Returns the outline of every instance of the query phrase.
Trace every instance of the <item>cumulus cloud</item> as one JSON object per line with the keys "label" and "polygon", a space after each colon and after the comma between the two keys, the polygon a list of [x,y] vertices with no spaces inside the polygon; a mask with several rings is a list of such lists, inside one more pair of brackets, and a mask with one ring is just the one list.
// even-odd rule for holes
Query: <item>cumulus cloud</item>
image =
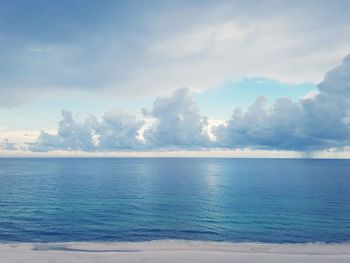
{"label": "cumulus cloud", "polygon": [[32,151],[42,151],[65,150],[70,151],[74,150],[79,151],[99,151],[126,150],[132,148],[136,148],[142,144],[137,138],[139,128],[143,125],[143,121],[137,121],[133,115],[117,111],[107,112],[103,117],[100,123],[95,116],[91,116],[80,122],[74,119],[70,111],[62,111],[62,119],[59,123],[57,134],[49,134],[48,132],[42,131],[40,135],[34,143],[28,143],[29,145],[28,149]]}
{"label": "cumulus cloud", "polygon": [[105,114],[102,121],[96,130],[98,137],[99,142],[98,145],[99,148],[105,150],[117,150],[136,149],[142,147],[142,144],[138,138],[140,128],[146,123],[143,121],[137,120],[135,116],[118,110],[114,110],[106,113]]}
{"label": "cumulus cloud", "polygon": [[[80,122],[74,119],[70,111],[62,111],[62,119],[59,123],[59,127],[56,134],[50,134],[43,130],[34,143],[28,143],[28,149],[32,151],[74,150],[83,151],[113,151],[163,149],[183,149],[204,148],[209,146],[211,142],[208,134],[206,130],[208,123],[208,119],[200,115],[199,108],[191,96],[189,89],[184,88],[176,91],[169,97],[160,97],[156,99],[151,110],[143,109],[144,116],[154,118],[153,124],[145,128],[145,120],[138,120],[134,115],[118,110],[106,112],[100,122],[96,117],[91,116]],[[143,135],[140,133],[144,129]]]}
{"label": "cumulus cloud", "polygon": [[208,124],[208,119],[200,115],[199,108],[191,96],[189,89],[183,88],[176,91],[168,98],[157,98],[151,111],[143,110],[143,111],[146,116],[150,116],[156,119],[155,123],[148,129],[144,133],[144,138],[149,145],[159,147],[185,147],[189,148],[194,147],[207,147],[210,142],[209,137],[205,130],[205,129]]}
{"label": "cumulus cloud", "polygon": [[350,145],[350,55],[344,59],[342,65],[327,73],[324,79],[318,86],[318,92],[311,97],[307,97],[299,101],[294,102],[287,98],[283,98],[277,99],[271,107],[267,108],[265,98],[259,97],[244,114],[240,109],[236,109],[231,119],[224,124],[214,128],[213,132],[216,137],[218,146],[230,148],[247,148],[269,149],[288,150],[309,151],[326,149],[331,148],[341,148]]}
{"label": "cumulus cloud", "polygon": [[[154,102],[151,110],[143,109],[144,118],[153,118],[153,123],[147,126],[145,120],[139,120],[131,114],[116,110],[105,113],[100,122],[96,117],[91,116],[80,122],[74,119],[71,112],[63,111],[57,134],[50,134],[43,131],[34,143],[30,143],[28,149],[34,151],[69,150],[92,151],[155,150],[196,150],[217,148],[224,149],[248,149],[281,150],[309,152],[330,149],[340,149],[350,146],[350,56],[346,56],[341,65],[330,71],[325,75],[324,79],[318,86],[318,90],[310,96],[306,96],[296,101],[286,98],[279,98],[270,105],[263,96],[259,96],[253,104],[245,111],[236,108],[231,118],[223,124],[216,125],[210,131],[208,118],[201,115],[199,108],[193,99],[189,89],[183,88],[174,92],[168,97],[158,97]],[[5,147],[12,147],[7,140]]]}
{"label": "cumulus cloud", "polygon": [[95,117],[91,116],[83,122],[79,122],[74,119],[70,111],[61,111],[62,119],[59,123],[59,128],[57,134],[50,134],[44,131],[42,131],[36,142],[31,144],[30,145],[29,149],[33,151],[38,151],[63,150],[75,150],[90,151],[95,149],[95,144],[93,139],[93,135],[98,123]]}
{"label": "cumulus cloud", "polygon": [[216,138],[217,144],[219,147],[230,148],[262,148],[285,149],[294,150],[295,143],[291,137],[293,135],[297,136],[298,130],[298,122],[300,119],[300,107],[288,98],[281,98],[277,99],[271,108],[267,108],[266,99],[261,95],[248,109],[246,112],[242,112],[240,109],[236,109],[233,114],[231,119],[224,124],[214,128],[213,133]]}

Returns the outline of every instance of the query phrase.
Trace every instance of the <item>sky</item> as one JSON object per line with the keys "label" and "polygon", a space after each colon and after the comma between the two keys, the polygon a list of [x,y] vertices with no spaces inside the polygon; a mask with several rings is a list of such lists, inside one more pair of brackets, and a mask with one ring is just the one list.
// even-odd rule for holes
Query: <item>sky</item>
{"label": "sky", "polygon": [[0,0],[0,156],[169,156],[252,157],[301,157],[350,158],[350,2],[345,0],[323,1],[205,1],[142,1],[24,0]]}

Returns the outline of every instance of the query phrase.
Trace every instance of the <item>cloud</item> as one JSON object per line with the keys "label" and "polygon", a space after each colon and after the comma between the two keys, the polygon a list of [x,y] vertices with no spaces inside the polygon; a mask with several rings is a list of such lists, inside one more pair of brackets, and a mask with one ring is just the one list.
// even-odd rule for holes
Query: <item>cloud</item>
{"label": "cloud", "polygon": [[91,116],[83,122],[79,122],[74,119],[70,111],[61,111],[62,119],[59,123],[59,128],[57,134],[50,134],[44,131],[42,131],[36,142],[30,144],[29,149],[33,151],[42,151],[63,150],[67,150],[69,151],[74,150],[91,151],[95,150],[96,146],[93,139],[94,132],[97,126],[98,126],[98,122],[94,116]]}
{"label": "cloud", "polygon": [[6,137],[1,143],[0,141],[0,149],[12,151],[14,150],[18,150],[19,148],[16,143],[14,143],[10,142]]}
{"label": "cloud", "polygon": [[209,137],[205,130],[205,129],[208,124],[208,119],[200,114],[198,107],[191,96],[189,89],[183,88],[176,91],[168,98],[157,98],[151,111],[143,110],[144,114],[147,116],[151,116],[156,119],[155,123],[148,129],[144,130],[144,138],[147,144],[156,147],[162,147],[166,148],[173,147],[183,147],[187,148],[198,147],[207,147],[210,143]]}
{"label": "cloud", "polygon": [[[134,115],[118,110],[106,112],[100,122],[96,117],[92,116],[87,118],[82,122],[76,121],[73,117],[71,111],[62,111],[62,119],[59,123],[59,127],[56,134],[49,134],[48,132],[42,131],[39,137],[33,142],[28,144],[28,149],[32,151],[51,151],[56,150],[77,151],[115,151],[138,150],[167,149],[188,149],[208,147],[211,142],[208,134],[206,130],[208,123],[207,118],[200,115],[199,108],[192,98],[189,90],[185,88],[175,91],[169,98],[160,97],[155,100],[152,110],[149,111],[144,108],[143,112],[146,117],[153,117],[154,123],[145,128],[145,120],[138,120]],[[145,131],[141,135],[141,130]]]}
{"label": "cloud", "polygon": [[118,110],[106,112],[100,121],[92,115],[81,122],[75,120],[70,111],[62,111],[62,119],[59,123],[57,134],[50,134],[43,131],[34,143],[29,143],[29,151],[50,151],[54,150],[81,151],[101,151],[150,150],[193,150],[228,149],[248,149],[311,152],[323,150],[335,149],[339,150],[350,146],[350,56],[347,56],[340,65],[326,74],[323,81],[319,83],[317,91],[298,100],[294,101],[288,98],[279,98],[269,105],[263,96],[259,96],[253,104],[245,111],[237,108],[230,119],[223,124],[212,125],[208,118],[201,115],[198,105],[193,99],[190,90],[186,88],[178,89],[168,97],[158,97],[154,102],[151,110],[143,109],[144,118],[152,118],[152,124],[147,124],[145,120],[138,120],[134,115]]}
{"label": "cloud", "polygon": [[229,148],[236,148],[281,149],[295,150],[295,143],[292,139],[294,134],[298,132],[297,128],[301,110],[299,106],[288,98],[281,98],[277,99],[270,110],[267,106],[266,99],[261,95],[248,109],[246,112],[242,112],[240,109],[236,109],[233,114],[231,119],[224,124],[213,128],[213,133],[216,138],[217,145],[220,147]]}
{"label": "cloud", "polygon": [[143,124],[143,121],[137,121],[133,115],[121,112],[122,111],[113,111],[105,113],[100,123],[94,115],[87,118],[82,122],[76,121],[73,117],[71,111],[62,111],[62,119],[59,123],[59,126],[57,134],[49,134],[48,132],[42,131],[38,138],[33,142],[27,144],[29,145],[28,149],[32,151],[42,151],[42,152],[58,150],[75,151],[108,151],[133,149],[141,146],[141,142],[137,139],[138,131]]}
{"label": "cloud", "polygon": [[333,148],[342,148],[350,145],[350,55],[344,59],[342,64],[326,74],[325,78],[318,86],[318,92],[309,97],[294,102],[287,98],[279,98],[273,103],[272,107],[268,108],[264,97],[259,97],[256,101],[244,114],[240,109],[236,109],[231,119],[224,124],[214,128],[213,132],[215,136],[219,147],[234,148],[246,148],[284,150],[311,151]]}
{"label": "cloud", "polygon": [[157,2],[153,4],[112,1],[100,3],[76,1],[65,4],[58,2],[43,5],[41,1],[32,1],[31,5],[13,4],[6,2],[0,2],[0,17],[2,26],[0,30],[0,107],[15,107],[46,96],[53,96],[58,93],[68,94],[72,90],[84,93],[92,93],[104,96],[131,97],[164,94],[184,86],[199,90],[205,90],[219,85],[232,78],[258,76],[291,82],[320,81],[324,71],[338,63],[342,55],[350,51],[348,44],[350,40],[349,5],[348,1],[320,1],[316,4],[312,1],[293,3],[289,1],[221,1],[192,2],[184,1]]}
{"label": "cloud", "polygon": [[135,116],[128,113],[117,110],[116,110],[105,113],[102,121],[96,130],[96,135],[97,133],[99,142],[98,144],[98,148],[104,151],[126,150],[142,148],[143,144],[139,139],[139,131],[145,123],[144,121],[137,120]]}

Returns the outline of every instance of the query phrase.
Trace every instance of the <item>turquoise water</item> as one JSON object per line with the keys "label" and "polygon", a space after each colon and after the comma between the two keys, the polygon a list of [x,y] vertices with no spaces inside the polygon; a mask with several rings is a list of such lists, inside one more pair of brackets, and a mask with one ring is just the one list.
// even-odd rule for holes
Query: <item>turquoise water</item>
{"label": "turquoise water", "polygon": [[0,159],[0,241],[45,242],[84,241],[137,241],[163,239],[178,239],[246,242],[289,242],[293,243],[306,242],[350,242],[350,160],[276,159],[220,159],[162,158],[31,159]]}

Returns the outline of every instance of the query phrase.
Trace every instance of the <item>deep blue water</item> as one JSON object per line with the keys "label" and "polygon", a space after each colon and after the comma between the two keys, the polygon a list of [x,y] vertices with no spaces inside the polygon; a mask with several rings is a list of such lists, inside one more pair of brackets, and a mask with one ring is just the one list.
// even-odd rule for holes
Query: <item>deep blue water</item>
{"label": "deep blue water", "polygon": [[180,158],[129,158],[49,159],[0,159],[0,241],[49,242],[76,241],[137,241],[161,239],[181,239],[242,242],[248,241],[261,242],[350,242],[350,160],[280,159],[202,159]]}

